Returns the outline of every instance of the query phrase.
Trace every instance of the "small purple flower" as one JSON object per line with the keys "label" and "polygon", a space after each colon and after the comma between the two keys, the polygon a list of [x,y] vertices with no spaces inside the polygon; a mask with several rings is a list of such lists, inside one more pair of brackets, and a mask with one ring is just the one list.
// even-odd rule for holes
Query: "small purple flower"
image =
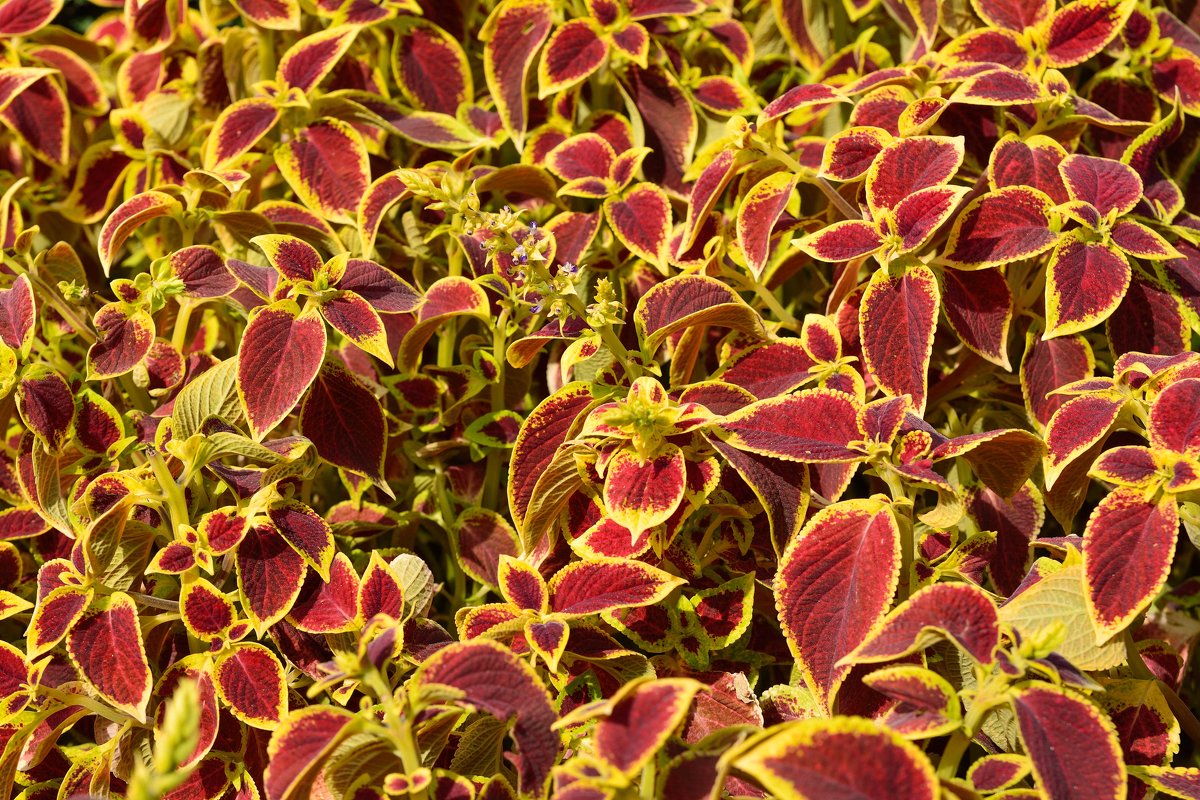
{"label": "small purple flower", "polygon": [[569,261],[561,264],[559,269],[560,273],[571,276],[576,275],[579,270],[579,266]]}

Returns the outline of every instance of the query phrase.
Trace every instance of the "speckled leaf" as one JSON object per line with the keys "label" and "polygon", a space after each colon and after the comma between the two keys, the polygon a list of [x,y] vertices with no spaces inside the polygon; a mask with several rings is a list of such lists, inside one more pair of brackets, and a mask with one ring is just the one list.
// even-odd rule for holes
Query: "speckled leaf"
{"label": "speckled leaf", "polygon": [[1084,331],[1107,319],[1116,309],[1130,284],[1131,270],[1127,257],[1113,247],[1086,241],[1079,232],[1065,235],[1052,254],[1047,269],[1046,302],[1047,330],[1043,337],[1048,338]]}
{"label": "speckled leaf", "polygon": [[173,214],[181,208],[179,202],[173,196],[157,191],[147,191],[133,197],[115,209],[105,222],[100,231],[97,242],[100,260],[106,275],[112,265],[117,252],[138,227],[153,219]]}
{"label": "speckled leaf", "polygon": [[753,776],[772,796],[811,800],[840,797],[862,800],[894,800],[901,797],[911,800],[934,800],[940,796],[938,780],[925,754],[914,745],[874,721],[858,717],[839,717],[835,719],[814,719],[785,723],[775,728],[776,732],[735,759],[734,764],[740,771]]}
{"label": "speckled leaf", "polygon": [[588,18],[578,18],[558,27],[550,37],[542,51],[538,69],[539,98],[544,98],[568,88],[586,79],[603,65],[609,54],[609,38],[601,36],[596,23]]}
{"label": "speckled leaf", "polygon": [[587,615],[640,606],[654,605],[685,581],[652,566],[631,560],[605,558],[587,561],[574,562],[560,569],[549,583],[550,609],[553,613],[570,616]]}
{"label": "speckled leaf", "polygon": [[1175,499],[1168,495],[1157,501],[1145,499],[1144,492],[1132,489],[1118,489],[1109,494],[1096,508],[1089,519],[1083,537],[1085,583],[1089,607],[1098,623],[1097,644],[1102,643],[1118,633],[1135,620],[1162,588],[1169,574],[1179,530],[1179,517]]}
{"label": "speckled leaf", "polygon": [[461,692],[461,702],[502,720],[513,719],[511,734],[521,754],[517,769],[521,793],[543,793],[551,769],[557,761],[560,746],[559,737],[551,728],[557,718],[549,694],[532,668],[502,645],[482,639],[446,646],[426,660],[410,683],[411,690],[419,691],[426,687],[446,686]]}
{"label": "speckled leaf", "polygon": [[276,656],[264,646],[253,643],[242,643],[218,656],[213,668],[213,677],[218,696],[235,717],[251,727],[270,730],[275,728],[287,713],[287,686],[282,666]]}
{"label": "speckled leaf", "polygon": [[811,518],[783,555],[775,582],[776,602],[782,629],[801,674],[825,710],[831,708],[835,694],[851,668],[840,663],[874,631],[890,607],[900,572],[900,529],[889,507],[874,500],[849,500],[823,508]]}
{"label": "speckled leaf", "polygon": [[946,583],[925,587],[894,609],[874,632],[852,653],[844,659],[846,664],[891,661],[925,648],[941,638],[948,638],[980,665],[989,665],[995,661],[994,652],[999,645],[1000,633],[996,607],[984,591],[968,583]]}
{"label": "speckled leaf", "polygon": [[346,122],[328,117],[319,120],[298,131],[294,137],[275,150],[275,162],[280,172],[300,200],[307,206],[331,221],[352,224],[370,180],[368,154],[361,135]]}
{"label": "speckled leaf", "polygon": [[480,31],[479,38],[484,42],[483,53],[484,72],[489,89],[505,127],[518,145],[522,142],[528,124],[527,111],[526,78],[538,50],[551,32],[553,4],[548,0],[506,0],[496,6]]}
{"label": "speckled leaf", "polygon": [[946,261],[952,266],[962,269],[976,269],[993,266],[1000,266],[1045,252],[1054,245],[1058,237],[1051,229],[1053,201],[1042,192],[1028,186],[1009,186],[984,195],[972,201],[957,217],[946,246]]}
{"label": "speckled leaf", "polygon": [[104,700],[140,721],[146,720],[146,708],[151,692],[151,674],[139,625],[136,605],[128,595],[118,592],[96,600],[72,627],[67,638],[67,651],[72,662],[87,681]]}
{"label": "speckled leaf", "polygon": [[1048,796],[1063,800],[1093,800],[1101,797],[1122,800],[1126,794],[1126,774],[1120,746],[1113,725],[1102,712],[1086,700],[1068,690],[1039,682],[1025,685],[1014,694],[1012,704],[1020,730],[1021,739],[1030,758],[1037,784]]}
{"label": "speckled leaf", "polygon": [[237,373],[237,389],[252,435],[260,440],[291,412],[318,373],[325,355],[326,336],[324,324],[314,308],[301,313],[294,301],[285,300],[257,309],[252,315],[239,347]]}
{"label": "speckled leaf", "polygon": [[935,275],[927,266],[921,264],[910,268],[898,277],[890,277],[884,269],[875,273],[863,297],[860,312],[860,332],[866,364],[877,384],[891,396],[909,394],[918,415],[923,414],[927,389],[927,376],[940,303],[940,292]]}

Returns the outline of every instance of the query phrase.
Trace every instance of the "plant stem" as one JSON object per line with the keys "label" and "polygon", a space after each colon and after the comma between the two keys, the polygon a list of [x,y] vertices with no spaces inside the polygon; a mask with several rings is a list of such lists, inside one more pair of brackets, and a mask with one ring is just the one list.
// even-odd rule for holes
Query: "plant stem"
{"label": "plant stem", "polygon": [[167,503],[173,525],[173,529],[177,532],[180,526],[188,525],[190,521],[184,492],[176,481],[159,453],[153,452],[148,455],[148,462],[151,466],[163,492],[164,499]]}
{"label": "plant stem", "polygon": [[937,766],[937,774],[939,778],[944,779],[952,778],[956,775],[960,762],[970,743],[970,737],[960,728],[953,733],[942,754]]}

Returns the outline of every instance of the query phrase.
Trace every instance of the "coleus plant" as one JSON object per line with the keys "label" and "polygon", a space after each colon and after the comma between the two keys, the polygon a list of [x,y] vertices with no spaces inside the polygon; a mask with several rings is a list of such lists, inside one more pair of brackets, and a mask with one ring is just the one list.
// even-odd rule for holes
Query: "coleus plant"
{"label": "coleus plant", "polygon": [[1200,40],[1190,5],[1122,0],[711,2],[700,0],[360,0],[100,3],[85,19],[54,0],[0,1],[0,421],[0,796],[244,800],[432,798],[1087,798],[1200,797],[1199,684],[1190,663],[1200,630],[1200,217],[1196,216]]}

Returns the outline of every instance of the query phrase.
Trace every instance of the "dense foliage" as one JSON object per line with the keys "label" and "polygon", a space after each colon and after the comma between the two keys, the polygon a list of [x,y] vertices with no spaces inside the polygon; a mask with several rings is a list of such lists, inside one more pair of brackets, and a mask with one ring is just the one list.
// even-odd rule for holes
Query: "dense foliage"
{"label": "dense foliage", "polygon": [[0,422],[0,796],[199,800],[429,798],[1034,798],[1200,797],[1192,654],[1200,628],[1200,215],[1200,40],[1183,8],[1119,0],[433,0],[103,0],[83,33],[72,32],[61,0],[0,1]]}

